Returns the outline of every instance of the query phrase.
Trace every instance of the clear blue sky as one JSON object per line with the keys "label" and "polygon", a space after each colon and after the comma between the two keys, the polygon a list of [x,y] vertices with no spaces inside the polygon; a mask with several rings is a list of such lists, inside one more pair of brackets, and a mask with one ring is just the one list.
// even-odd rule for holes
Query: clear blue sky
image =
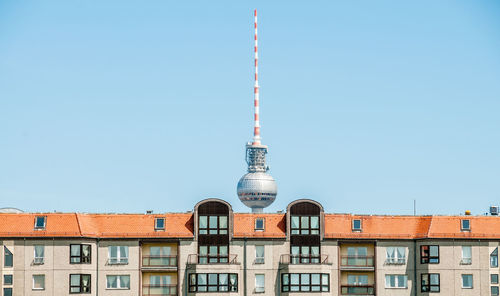
{"label": "clear blue sky", "polygon": [[252,136],[253,8],[259,9],[261,116],[263,143],[269,146],[268,160],[278,184],[278,198],[268,211],[283,210],[292,199],[311,198],[323,203],[326,211],[383,214],[411,214],[414,198],[420,214],[457,214],[469,208],[475,214],[485,213],[491,203],[500,204],[500,6],[499,1],[300,1],[225,1],[13,1],[0,1],[0,206],[12,206],[31,211],[143,212],[152,208],[155,212],[191,210],[196,202],[209,196],[228,200],[236,211],[248,211],[236,198],[236,183],[245,172],[244,145]]}

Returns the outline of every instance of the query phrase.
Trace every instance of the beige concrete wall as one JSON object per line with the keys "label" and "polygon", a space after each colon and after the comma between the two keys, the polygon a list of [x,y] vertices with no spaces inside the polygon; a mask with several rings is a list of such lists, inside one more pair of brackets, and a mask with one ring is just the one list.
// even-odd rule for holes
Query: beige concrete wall
{"label": "beige concrete wall", "polygon": [[[376,287],[377,295],[396,296],[408,296],[416,294],[413,286],[415,274],[414,271],[414,262],[415,250],[413,241],[389,240],[385,241],[377,241],[375,252],[376,256]],[[405,248],[405,260],[404,264],[392,264],[386,261],[387,255],[386,248],[389,247],[401,247]],[[405,275],[408,277],[407,288],[386,288],[385,277],[387,275]]]}

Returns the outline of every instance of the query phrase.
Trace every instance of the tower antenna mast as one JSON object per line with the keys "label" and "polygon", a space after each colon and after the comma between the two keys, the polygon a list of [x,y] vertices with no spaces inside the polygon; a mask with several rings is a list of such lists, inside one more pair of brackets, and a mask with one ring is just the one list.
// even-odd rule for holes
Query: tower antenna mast
{"label": "tower antenna mast", "polygon": [[254,61],[255,73],[254,96],[254,130],[253,145],[260,145],[261,143],[260,131],[259,112],[259,94],[258,71],[258,36],[257,15],[257,11],[255,8],[254,13],[254,27],[255,31],[254,36]]}

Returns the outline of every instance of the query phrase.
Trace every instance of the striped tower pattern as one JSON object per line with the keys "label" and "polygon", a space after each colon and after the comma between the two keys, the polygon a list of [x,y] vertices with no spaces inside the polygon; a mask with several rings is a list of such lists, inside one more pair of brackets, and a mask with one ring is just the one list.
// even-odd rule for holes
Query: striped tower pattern
{"label": "striped tower pattern", "polygon": [[254,40],[255,44],[254,49],[254,55],[255,55],[254,59],[255,73],[254,96],[254,136],[252,145],[260,145],[261,143],[260,131],[259,112],[259,95],[258,72],[258,46],[257,23],[257,10],[254,10],[254,27],[255,31]]}

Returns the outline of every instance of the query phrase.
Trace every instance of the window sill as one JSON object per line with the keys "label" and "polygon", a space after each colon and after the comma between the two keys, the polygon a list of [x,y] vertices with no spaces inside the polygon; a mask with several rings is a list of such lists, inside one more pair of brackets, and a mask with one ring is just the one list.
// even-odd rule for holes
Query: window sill
{"label": "window sill", "polygon": [[106,290],[130,290],[130,288],[106,288]]}
{"label": "window sill", "polygon": [[408,289],[408,287],[384,287],[387,289]]}
{"label": "window sill", "polygon": [[43,291],[46,289],[44,288],[32,288],[32,291]]}

